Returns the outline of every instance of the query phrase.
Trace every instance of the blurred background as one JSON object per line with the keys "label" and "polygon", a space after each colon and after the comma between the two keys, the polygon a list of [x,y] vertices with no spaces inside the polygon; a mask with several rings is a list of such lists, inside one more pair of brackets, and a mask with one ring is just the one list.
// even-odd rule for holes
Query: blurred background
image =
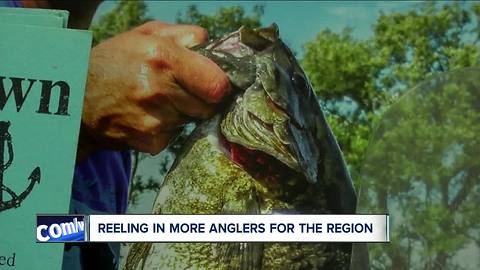
{"label": "blurred background", "polygon": [[[207,29],[211,38],[217,38],[242,26],[255,27],[277,23],[283,40],[292,48],[309,78],[344,154],[360,198],[359,213],[390,213],[392,220],[391,243],[369,245],[371,269],[480,269],[480,216],[476,208],[480,204],[479,165],[477,160],[480,149],[478,141],[480,100],[476,80],[480,74],[476,69],[456,73],[444,80],[434,75],[479,65],[480,3],[462,1],[454,2],[357,2],[271,1],[262,2],[180,1],[122,1],[104,1],[98,10],[91,28],[96,43],[153,19],[173,23],[197,24]],[[192,129],[190,124],[175,143],[157,157],[135,152],[134,174],[130,194],[129,213],[149,213],[157,191],[182,142]],[[426,80],[431,82],[415,87]]]}

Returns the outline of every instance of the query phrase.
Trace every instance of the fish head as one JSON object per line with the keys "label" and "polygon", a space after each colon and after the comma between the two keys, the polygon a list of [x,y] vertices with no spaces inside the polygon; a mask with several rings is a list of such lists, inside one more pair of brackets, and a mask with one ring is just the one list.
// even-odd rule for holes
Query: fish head
{"label": "fish head", "polygon": [[293,54],[279,37],[278,28],[275,24],[269,27],[257,29],[249,29],[245,27],[203,47],[200,51],[219,65],[227,74],[233,86],[237,91],[231,106],[227,111],[221,123],[221,132],[226,142],[230,144],[230,151],[233,160],[244,165],[249,160],[259,166],[264,166],[262,171],[267,171],[264,163],[270,163],[273,159],[278,161],[289,169],[301,174],[310,183],[316,183],[318,176],[319,148],[315,140],[316,126],[306,115],[320,113],[311,107],[313,101],[318,108],[318,103],[308,80]]}
{"label": "fish head", "polygon": [[[279,37],[278,27],[274,24],[270,27],[255,29],[242,28],[202,47],[199,52],[216,62],[227,74],[236,93],[233,101],[221,121],[220,130],[229,149],[230,158],[244,168],[257,179],[280,174],[288,174],[292,171],[306,180],[301,182],[314,185],[325,194],[328,209],[333,213],[354,213],[356,206],[356,192],[339,146],[327,122],[311,84],[295,57],[288,47]],[[254,170],[249,170],[250,165]]]}

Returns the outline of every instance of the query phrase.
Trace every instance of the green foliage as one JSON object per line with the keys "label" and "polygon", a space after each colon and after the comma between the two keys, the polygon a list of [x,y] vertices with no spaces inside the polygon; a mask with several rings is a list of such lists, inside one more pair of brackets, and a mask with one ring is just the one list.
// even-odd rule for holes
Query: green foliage
{"label": "green foliage", "polygon": [[382,81],[387,87],[392,87],[394,83],[400,83],[406,86],[411,86],[420,82],[428,75],[461,67],[466,67],[474,65],[478,62],[478,48],[471,43],[463,41],[467,35],[474,34],[469,24],[472,20],[473,14],[468,12],[466,7],[458,3],[444,5],[440,7],[434,3],[425,3],[420,11],[412,11],[404,13],[381,14],[374,28],[375,34],[375,44],[381,56],[386,58],[390,70]]}
{"label": "green foliage", "polygon": [[142,24],[148,20],[146,17],[146,4],[142,1],[120,0],[114,9],[103,16],[98,23],[92,25],[90,29],[93,33],[93,39],[94,45],[117,34],[130,30],[132,28]]}
{"label": "green foliage", "polygon": [[348,162],[347,164],[350,171],[355,174],[352,178],[357,179],[356,169],[360,167],[363,162],[363,154],[368,144],[368,140],[371,133],[371,123],[365,123],[353,122],[339,115],[329,113],[327,116],[327,120],[331,128],[333,133],[339,142],[342,143],[341,147]]}
{"label": "green foliage", "polygon": [[206,15],[201,13],[195,5],[191,5],[188,9],[185,14],[181,13],[177,14],[177,23],[199,25],[207,30],[211,39],[216,39],[243,26],[251,28],[259,27],[261,25],[260,21],[264,11],[264,7],[261,5],[256,5],[253,9],[251,15],[247,15],[243,7],[239,6],[225,7],[219,7],[219,8],[214,15]]}
{"label": "green foliage", "polygon": [[[319,33],[315,39],[309,42],[304,46],[305,54],[302,65],[308,74],[314,88],[322,101],[327,105],[336,105],[339,101],[343,101],[347,98],[355,103],[355,112],[352,117],[357,119],[363,111],[372,111],[382,104],[383,100],[377,90],[377,86],[375,82],[379,72],[385,64],[383,59],[377,56],[377,51],[370,41],[362,41],[354,40],[351,36],[351,29],[347,28],[339,34],[334,33],[327,29]],[[337,106],[332,106],[336,113],[340,108]]]}

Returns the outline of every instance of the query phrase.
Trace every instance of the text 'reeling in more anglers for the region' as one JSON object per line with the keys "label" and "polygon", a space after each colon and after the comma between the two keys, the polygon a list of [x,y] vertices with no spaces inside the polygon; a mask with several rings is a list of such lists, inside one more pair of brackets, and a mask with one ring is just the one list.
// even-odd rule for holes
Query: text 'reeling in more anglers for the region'
{"label": "text 'reeling in more anglers for the region'", "polygon": [[267,232],[272,233],[325,233],[329,234],[342,233],[373,233],[373,223],[300,223],[296,224],[290,223],[271,223],[267,224],[263,223],[214,223],[210,224],[200,223],[150,223],[98,223],[98,233],[168,233],[233,233],[263,233]]}

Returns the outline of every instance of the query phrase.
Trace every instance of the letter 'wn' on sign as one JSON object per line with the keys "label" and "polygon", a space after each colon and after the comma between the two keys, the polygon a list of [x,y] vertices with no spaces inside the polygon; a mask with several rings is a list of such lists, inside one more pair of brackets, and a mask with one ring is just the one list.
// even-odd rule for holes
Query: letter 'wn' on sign
{"label": "letter 'wn' on sign", "polygon": [[15,103],[16,111],[20,112],[24,103],[32,91],[40,91],[40,97],[38,101],[38,109],[34,112],[42,114],[53,114],[50,110],[50,105],[52,101],[52,91],[59,91],[58,99],[56,103],[57,106],[55,115],[68,116],[69,114],[68,110],[70,93],[70,87],[68,83],[64,81],[39,80],[33,79],[0,76],[0,110],[3,110],[9,101]]}

